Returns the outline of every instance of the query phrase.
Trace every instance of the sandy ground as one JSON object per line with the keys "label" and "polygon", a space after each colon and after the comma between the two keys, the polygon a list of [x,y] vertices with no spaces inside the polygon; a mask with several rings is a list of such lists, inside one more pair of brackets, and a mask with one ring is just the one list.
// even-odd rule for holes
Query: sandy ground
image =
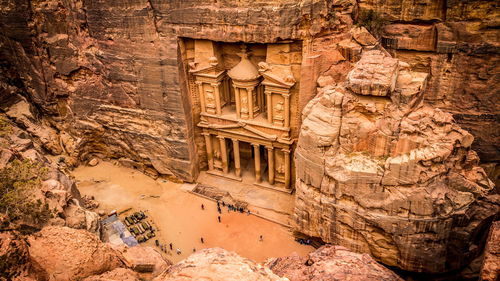
{"label": "sandy ground", "polygon": [[[196,249],[215,247],[221,247],[239,254],[244,257],[260,262],[270,257],[277,257],[289,255],[295,252],[303,256],[314,249],[310,246],[301,245],[296,242],[287,228],[252,215],[230,212],[224,208],[221,216],[222,224],[217,221],[218,213],[216,203],[184,191],[179,184],[162,180],[155,180],[135,170],[117,166],[107,162],[102,162],[95,167],[81,166],[74,170],[73,175],[77,181],[81,193],[85,195],[93,195],[100,204],[99,208],[107,212],[114,210],[120,211],[131,207],[135,210],[146,210],[158,229],[157,237],[145,243],[151,246],[156,238],[163,244],[174,243],[174,253],[168,253],[168,258],[174,262],[184,259]],[[182,251],[181,255],[174,254],[177,247]],[[259,235],[263,235],[263,241],[259,241]],[[205,205],[205,210],[201,210],[201,204]],[[204,240],[204,244],[199,240],[202,236]]]}

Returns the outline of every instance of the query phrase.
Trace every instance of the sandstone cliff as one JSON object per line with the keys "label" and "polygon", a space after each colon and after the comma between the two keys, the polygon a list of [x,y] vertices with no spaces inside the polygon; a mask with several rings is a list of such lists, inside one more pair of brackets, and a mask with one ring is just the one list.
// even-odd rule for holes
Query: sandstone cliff
{"label": "sandstone cliff", "polygon": [[[301,71],[301,108],[316,94],[315,84],[319,73],[328,72],[341,78],[348,65],[344,60],[351,56],[356,59],[357,47],[341,55],[327,50],[344,39],[355,21],[379,33],[383,45],[395,56],[407,61],[413,69],[431,73],[424,97],[427,102],[453,113],[457,122],[475,136],[474,146],[484,162],[494,162],[490,166],[491,174],[498,177],[498,116],[499,109],[495,99],[498,92],[498,37],[497,10],[493,1],[477,0],[464,2],[447,0],[431,1],[422,0],[416,1],[346,0],[342,1],[308,0],[209,1],[205,0],[176,1],[165,3],[161,1],[136,0],[119,3],[111,1],[11,0],[2,2],[0,13],[0,46],[2,69],[13,76],[12,82],[41,109],[45,116],[70,145],[64,150],[76,160],[87,161],[92,156],[132,159],[140,169],[153,168],[163,174],[171,174],[188,181],[195,180],[199,169],[198,156],[205,149],[194,125],[199,121],[188,94],[186,70],[182,64],[182,38],[206,39],[215,41],[271,43],[283,40],[302,40],[303,57]],[[52,151],[57,155],[61,148]]]}
{"label": "sandstone cliff", "polygon": [[318,90],[320,94],[309,103],[303,113],[303,122],[295,156],[297,165],[296,200],[295,218],[298,230],[311,236],[320,237],[326,242],[345,246],[355,251],[369,253],[383,263],[411,271],[440,272],[456,269],[465,265],[479,254],[482,240],[491,218],[498,212],[499,199],[497,194],[491,194],[494,185],[479,166],[477,154],[470,149],[473,139],[472,135],[458,127],[450,114],[423,104],[422,100],[428,74],[411,71],[409,65],[391,57],[382,51],[368,49],[347,76],[346,82],[335,85],[326,85]]}

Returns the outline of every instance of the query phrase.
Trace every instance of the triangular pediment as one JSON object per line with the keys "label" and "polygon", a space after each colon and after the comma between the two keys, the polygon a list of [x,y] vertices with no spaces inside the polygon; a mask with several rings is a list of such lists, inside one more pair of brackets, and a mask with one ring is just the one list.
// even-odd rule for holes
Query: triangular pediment
{"label": "triangular pediment", "polygon": [[270,134],[263,132],[248,124],[241,122],[229,125],[208,124],[208,128],[216,129],[225,132],[235,134],[239,134],[255,138],[260,139],[271,141],[277,141],[278,136],[274,134]]}
{"label": "triangular pediment", "polygon": [[266,84],[273,84],[273,85],[285,88],[290,88],[296,83],[294,82],[287,82],[283,79],[280,77],[271,73],[262,73],[262,75],[264,78],[264,79],[263,83]]}
{"label": "triangular pediment", "polygon": [[188,71],[192,73],[195,75],[205,76],[216,77],[221,75],[224,71],[225,70],[221,69],[217,66],[209,66],[211,65],[205,66],[198,66],[197,64],[196,68],[193,68]]}

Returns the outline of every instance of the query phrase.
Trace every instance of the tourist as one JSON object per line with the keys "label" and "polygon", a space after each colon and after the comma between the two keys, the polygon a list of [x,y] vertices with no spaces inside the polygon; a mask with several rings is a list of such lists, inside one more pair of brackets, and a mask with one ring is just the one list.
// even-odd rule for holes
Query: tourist
{"label": "tourist", "polygon": [[195,250],[197,249],[193,248],[193,253],[197,251]]}
{"label": "tourist", "polygon": [[225,203],[226,202],[222,201],[222,206],[225,207]]}
{"label": "tourist", "polygon": [[250,210],[247,210],[247,215],[250,215],[251,214]]}
{"label": "tourist", "polygon": [[263,240],[263,235],[260,235],[259,240],[260,241],[262,242]]}
{"label": "tourist", "polygon": [[204,204],[201,204],[201,209],[204,210]]}
{"label": "tourist", "polygon": [[219,210],[220,207],[220,203],[221,202],[217,201],[217,206]]}
{"label": "tourist", "polygon": [[217,209],[218,213],[221,214],[222,212],[221,208],[218,206]]}
{"label": "tourist", "polygon": [[178,248],[177,247],[176,252],[179,256],[181,254],[181,250]]}
{"label": "tourist", "polygon": [[171,243],[169,243],[170,250],[173,250],[173,244]]}
{"label": "tourist", "polygon": [[200,238],[200,239],[200,240],[203,245],[204,241],[203,237]]}
{"label": "tourist", "polygon": [[221,223],[221,218],[222,217],[218,216],[218,222]]}

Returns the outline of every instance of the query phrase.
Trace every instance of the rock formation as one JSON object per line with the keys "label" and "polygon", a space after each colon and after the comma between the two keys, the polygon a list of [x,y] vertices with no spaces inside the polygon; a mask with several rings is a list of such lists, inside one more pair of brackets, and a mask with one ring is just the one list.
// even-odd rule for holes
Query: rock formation
{"label": "rock formation", "polygon": [[481,280],[487,281],[491,281],[498,280],[500,275],[500,222],[497,221],[492,224],[487,243],[484,256],[483,264],[480,276]]}
{"label": "rock formation", "polygon": [[138,274],[132,270],[123,268],[117,268],[99,275],[96,275],[85,278],[83,281],[140,281]]}
{"label": "rock formation", "polygon": [[101,242],[97,236],[84,230],[77,230],[66,227],[54,227],[50,226],[43,229],[39,232],[29,237],[28,242],[30,244],[29,253],[31,260],[42,268],[50,278],[50,280],[73,280],[103,273],[124,265],[118,253],[109,246]]}
{"label": "rock formation", "polygon": [[287,280],[276,275],[268,268],[258,264],[250,260],[243,258],[232,252],[219,248],[204,249],[190,256],[186,259],[172,266],[153,281],[168,281],[199,280],[218,280],[235,281],[256,280],[283,281]]}
{"label": "rock formation", "polygon": [[387,265],[396,266],[406,270],[424,272],[442,272],[459,268],[465,265],[479,254],[481,245],[480,236],[492,216],[498,212],[499,204],[498,195],[489,195],[494,186],[478,163],[478,156],[470,148],[473,141],[472,135],[458,127],[450,114],[423,104],[422,94],[426,87],[427,74],[410,71],[409,65],[391,57],[381,50],[363,51],[360,61],[348,75],[345,83],[324,86],[304,110],[302,127],[295,155],[297,169],[295,218],[298,230],[308,235],[322,238],[325,242],[341,245],[357,252],[369,253]]}
{"label": "rock formation", "polygon": [[361,254],[350,252],[346,248],[339,246],[322,246],[321,248],[309,254],[307,258],[296,255],[279,258],[274,258],[267,261],[266,265],[276,274],[283,277],[287,277],[291,281],[309,281],[332,280],[345,280],[356,281],[369,280],[402,281],[402,279],[393,272],[379,264],[371,257],[367,254]]}
{"label": "rock formation", "polygon": [[151,247],[137,247],[123,247],[118,249],[122,256],[123,256],[123,260],[126,266],[137,272],[144,273],[152,273],[153,277],[161,273],[171,265],[170,261],[164,259],[160,253]]}

